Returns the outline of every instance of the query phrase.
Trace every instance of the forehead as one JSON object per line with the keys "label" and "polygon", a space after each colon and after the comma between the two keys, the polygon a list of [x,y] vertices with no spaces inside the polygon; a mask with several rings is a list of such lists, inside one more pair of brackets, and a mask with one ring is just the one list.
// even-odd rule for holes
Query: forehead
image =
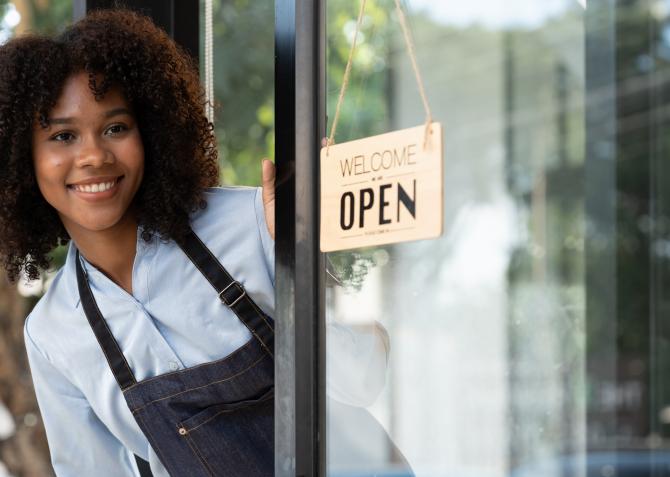
{"label": "forehead", "polygon": [[[74,117],[79,115],[83,115],[103,113],[111,108],[123,107],[128,108],[128,103],[119,86],[113,86],[108,89],[103,96],[96,99],[89,85],[89,75],[85,72],[78,72],[68,77],[65,81],[56,102],[49,115],[51,118],[62,116]],[[98,77],[96,80],[100,82],[102,78]]]}

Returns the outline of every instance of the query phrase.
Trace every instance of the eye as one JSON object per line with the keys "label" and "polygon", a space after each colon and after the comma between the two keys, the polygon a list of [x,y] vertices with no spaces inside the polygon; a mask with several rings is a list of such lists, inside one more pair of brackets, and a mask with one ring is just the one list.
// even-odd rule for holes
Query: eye
{"label": "eye", "polygon": [[74,139],[74,135],[72,133],[68,132],[61,132],[51,137],[52,142],[53,141],[60,142],[69,142],[73,140]]}
{"label": "eye", "polygon": [[113,136],[118,135],[129,129],[123,124],[115,124],[111,126],[105,131],[105,135],[109,135]]}

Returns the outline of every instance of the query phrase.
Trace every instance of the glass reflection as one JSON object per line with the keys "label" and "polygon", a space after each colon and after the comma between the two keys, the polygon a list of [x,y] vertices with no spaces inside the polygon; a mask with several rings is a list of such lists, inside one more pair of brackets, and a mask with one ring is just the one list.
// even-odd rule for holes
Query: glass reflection
{"label": "glass reflection", "polygon": [[[668,392],[668,335],[663,321],[668,232],[665,167],[656,158],[667,146],[667,110],[668,3],[663,1],[616,4],[571,0],[442,2],[406,1],[419,61],[434,116],[445,127],[445,233],[440,239],[328,254],[344,285],[327,289],[327,319],[364,332],[382,326],[389,335],[388,362],[383,388],[373,402],[362,405],[386,431],[386,436],[358,439],[343,432],[331,401],[328,425],[328,475],[405,475],[404,457],[417,476],[541,476],[670,475]],[[370,0],[337,141],[343,141],[422,124],[424,114],[390,0]],[[357,3],[328,0],[328,108],[332,115],[355,22]],[[366,453],[361,464],[345,455],[349,444]],[[329,377],[339,366],[331,360],[327,364]]]}

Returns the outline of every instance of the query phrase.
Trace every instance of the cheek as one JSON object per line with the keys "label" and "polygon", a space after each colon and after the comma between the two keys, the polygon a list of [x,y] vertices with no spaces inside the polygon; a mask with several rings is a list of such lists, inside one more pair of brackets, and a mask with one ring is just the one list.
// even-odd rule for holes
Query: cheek
{"label": "cheek", "polygon": [[33,169],[36,183],[42,195],[47,202],[53,206],[58,199],[59,195],[65,191],[63,185],[65,178],[65,165],[63,160],[55,157],[49,158],[41,156],[33,159]]}
{"label": "cheek", "polygon": [[138,171],[139,181],[141,182],[143,178],[144,172],[144,159],[142,158],[138,165]]}
{"label": "cheek", "polygon": [[144,152],[142,143],[138,136],[136,140],[129,143],[126,146],[123,156],[128,158],[128,166],[135,173],[137,182],[139,184],[143,178],[145,161],[144,158]]}
{"label": "cheek", "polygon": [[39,188],[44,196],[44,189],[48,183],[48,175],[46,172],[46,168],[43,163],[38,161],[33,161],[33,168],[35,180]]}
{"label": "cheek", "polygon": [[53,172],[63,167],[65,160],[61,154],[49,147],[44,146],[40,146],[33,149],[33,164],[35,172],[43,177],[47,177],[53,174]]}

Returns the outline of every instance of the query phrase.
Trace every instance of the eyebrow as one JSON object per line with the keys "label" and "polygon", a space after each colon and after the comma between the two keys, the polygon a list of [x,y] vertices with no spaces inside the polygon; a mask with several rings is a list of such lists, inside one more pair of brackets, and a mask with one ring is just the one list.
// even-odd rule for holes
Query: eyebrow
{"label": "eyebrow", "polygon": [[[103,116],[107,119],[119,115],[132,115],[130,111],[126,108],[122,107],[120,108],[116,108],[105,112]],[[74,122],[74,118],[68,117],[61,118],[52,118],[48,120],[48,124],[71,124]]]}

